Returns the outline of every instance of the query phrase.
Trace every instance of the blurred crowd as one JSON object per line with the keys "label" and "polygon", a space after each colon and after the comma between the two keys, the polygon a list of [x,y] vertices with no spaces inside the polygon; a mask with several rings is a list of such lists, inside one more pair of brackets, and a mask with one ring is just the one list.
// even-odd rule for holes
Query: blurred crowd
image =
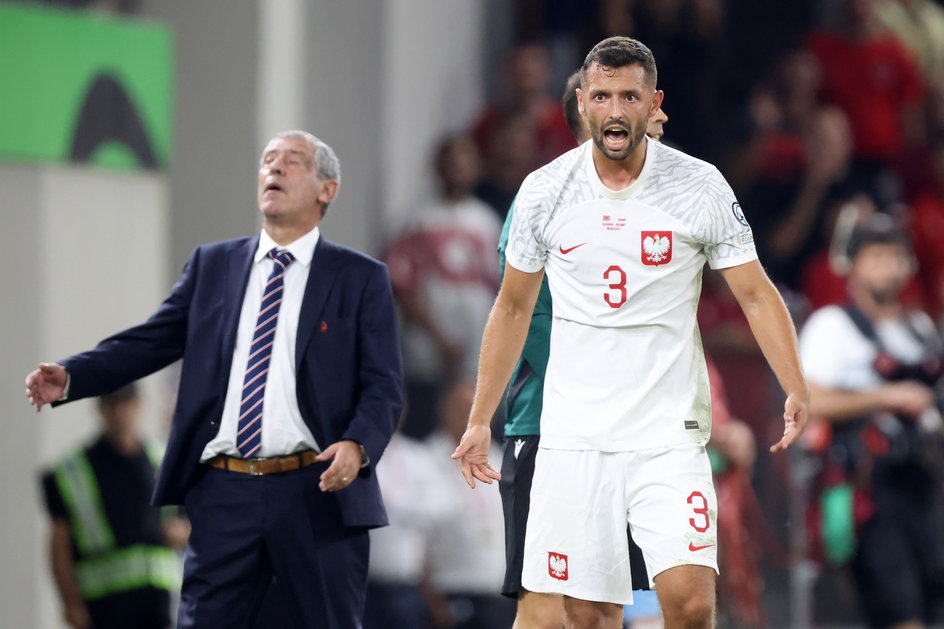
{"label": "blurred crowd", "polygon": [[[496,248],[504,218],[526,174],[577,145],[560,104],[565,82],[595,42],[613,34],[629,34],[649,46],[655,54],[668,122],[662,142],[718,165],[736,192],[766,269],[783,294],[799,328],[817,308],[849,302],[849,240],[857,227],[880,215],[906,234],[914,271],[906,274],[900,297],[902,306],[927,313],[939,328],[944,312],[944,5],[933,0],[786,0],[756,3],[745,0],[518,0],[514,5],[515,40],[495,74],[497,96],[463,132],[442,138],[430,169],[440,191],[435,199],[418,200],[406,223],[391,236],[385,254],[401,311],[408,403],[395,451],[406,443],[425,447],[432,434],[448,433],[445,410],[456,386],[474,379],[480,336],[499,283]],[[790,524],[803,520],[807,505],[798,503],[790,479],[797,474],[797,459],[769,457],[760,445],[776,442],[781,396],[736,301],[716,274],[706,271],[699,320],[705,348],[715,367],[713,383],[730,391],[725,404],[715,396],[715,445],[720,498],[729,510],[720,592],[723,618],[733,627],[785,626],[791,604],[790,572],[806,554],[806,541]],[[415,558],[411,579],[427,588],[436,570]],[[736,480],[719,481],[731,469],[740,470]],[[436,613],[440,626],[490,626],[452,624]],[[417,480],[433,486],[432,476],[417,475]],[[494,583],[500,581],[501,565],[495,564]],[[435,554],[430,540],[427,561]]]}

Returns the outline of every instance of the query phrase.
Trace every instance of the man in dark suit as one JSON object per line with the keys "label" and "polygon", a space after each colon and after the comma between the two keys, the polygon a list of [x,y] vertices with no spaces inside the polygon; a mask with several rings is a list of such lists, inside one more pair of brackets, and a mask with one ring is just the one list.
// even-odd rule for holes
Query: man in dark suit
{"label": "man in dark suit", "polygon": [[153,495],[155,504],[184,504],[193,526],[186,556],[179,619],[180,628],[248,627],[266,622],[256,618],[264,594],[274,575],[285,611],[296,627],[360,628],[366,584],[369,528],[386,525],[386,516],[373,469],[394,430],[402,402],[401,366],[391,290],[385,267],[374,259],[321,238],[318,225],[340,186],[339,160],[327,145],[307,132],[289,131],[273,137],[263,152],[258,177],[258,203],[265,220],[260,236],[199,246],[192,254],[169,297],[147,321],[102,341],[96,348],[55,363],[44,363],[26,377],[27,396],[34,407],[101,395],[183,358],[180,387],[167,450]]}

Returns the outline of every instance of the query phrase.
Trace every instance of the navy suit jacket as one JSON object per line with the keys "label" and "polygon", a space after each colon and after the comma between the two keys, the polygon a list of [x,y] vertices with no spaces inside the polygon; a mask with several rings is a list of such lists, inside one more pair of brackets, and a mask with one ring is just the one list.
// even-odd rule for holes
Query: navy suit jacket
{"label": "navy suit jacket", "polygon": [[[298,322],[295,362],[297,398],[302,417],[321,447],[349,438],[363,446],[371,461],[350,486],[336,493],[344,525],[364,527],[384,526],[387,521],[377,481],[372,471],[396,427],[402,404],[402,373],[393,297],[385,265],[365,255],[320,238],[315,249]],[[240,311],[259,236],[202,245],[195,249],[168,297],[147,321],[104,340],[94,349],[59,362],[70,372],[68,401],[107,393],[183,358],[180,387],[167,448],[154,492],[154,504],[182,504],[188,490],[207,468],[198,462],[207,443],[217,434],[227,389]]]}

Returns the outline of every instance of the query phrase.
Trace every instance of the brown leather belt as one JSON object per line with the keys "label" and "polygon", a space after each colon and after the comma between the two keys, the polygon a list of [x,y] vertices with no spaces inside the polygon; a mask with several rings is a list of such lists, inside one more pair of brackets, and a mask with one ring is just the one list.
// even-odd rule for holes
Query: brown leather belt
{"label": "brown leather belt", "polygon": [[218,455],[206,461],[207,465],[215,468],[253,475],[260,475],[273,474],[296,470],[315,464],[318,453],[312,450],[305,451],[284,456],[265,458],[244,459],[225,455]]}

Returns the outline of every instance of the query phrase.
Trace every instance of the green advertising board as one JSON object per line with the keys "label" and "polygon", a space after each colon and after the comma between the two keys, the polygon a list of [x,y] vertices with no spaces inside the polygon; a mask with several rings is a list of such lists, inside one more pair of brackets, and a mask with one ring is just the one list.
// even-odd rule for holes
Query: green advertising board
{"label": "green advertising board", "polygon": [[0,161],[52,163],[84,162],[117,169],[166,168],[172,153],[173,43],[170,28],[153,22],[100,13],[0,2]]}

